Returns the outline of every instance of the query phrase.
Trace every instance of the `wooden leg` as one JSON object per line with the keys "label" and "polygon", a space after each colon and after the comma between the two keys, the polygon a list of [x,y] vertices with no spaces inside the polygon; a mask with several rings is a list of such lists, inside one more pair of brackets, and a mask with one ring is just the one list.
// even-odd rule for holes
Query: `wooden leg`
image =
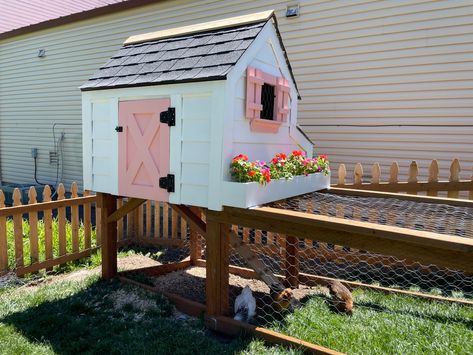
{"label": "wooden leg", "polygon": [[229,313],[229,234],[230,226],[212,219],[207,221],[207,233],[206,237],[207,249],[206,278],[206,306],[208,315],[212,316],[225,315]]}
{"label": "wooden leg", "polygon": [[[197,260],[201,258],[202,256],[202,248],[201,237],[194,227],[193,228],[191,224],[190,227],[190,260],[192,265],[195,265]],[[192,212],[194,212],[197,216],[201,217],[201,213],[200,209],[196,208],[191,208]]]}
{"label": "wooden leg", "polygon": [[285,261],[285,275],[288,286],[294,289],[299,287],[299,257],[298,253],[299,249],[299,241],[297,237],[291,236],[286,236]]}
{"label": "wooden leg", "polygon": [[101,225],[100,232],[101,230],[102,252],[102,278],[106,280],[114,278],[117,274],[117,222],[115,221],[108,222],[108,217],[114,213],[116,209],[116,197],[112,195],[104,193],[97,193],[97,204],[100,209],[101,216],[100,221]]}

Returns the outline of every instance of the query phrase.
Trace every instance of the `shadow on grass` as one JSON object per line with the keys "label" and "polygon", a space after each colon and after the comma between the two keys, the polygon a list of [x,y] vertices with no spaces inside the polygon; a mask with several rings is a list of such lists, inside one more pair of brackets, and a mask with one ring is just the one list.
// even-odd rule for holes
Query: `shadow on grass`
{"label": "shadow on grass", "polygon": [[44,302],[20,312],[10,314],[3,318],[0,322],[10,326],[27,338],[30,343],[40,343],[49,345],[56,354],[88,353],[125,354],[191,354],[197,352],[203,354],[229,354],[246,348],[248,341],[237,339],[216,338],[209,335],[200,321],[193,319],[179,320],[173,317],[173,308],[164,297],[129,286],[125,286],[116,281],[110,282],[96,281],[84,289],[64,298]]}

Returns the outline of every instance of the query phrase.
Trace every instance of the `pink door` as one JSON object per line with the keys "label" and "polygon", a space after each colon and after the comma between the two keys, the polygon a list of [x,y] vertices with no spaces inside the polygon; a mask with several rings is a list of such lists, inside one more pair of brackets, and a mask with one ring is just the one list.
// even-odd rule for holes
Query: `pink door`
{"label": "pink door", "polygon": [[118,178],[119,194],[123,196],[135,197],[159,201],[168,201],[169,193],[166,189],[159,187],[159,178],[166,177],[169,172],[170,128],[167,123],[160,123],[160,113],[168,110],[170,99],[153,99],[148,100],[124,101],[119,103],[119,124],[121,132],[119,134],[118,145]]}

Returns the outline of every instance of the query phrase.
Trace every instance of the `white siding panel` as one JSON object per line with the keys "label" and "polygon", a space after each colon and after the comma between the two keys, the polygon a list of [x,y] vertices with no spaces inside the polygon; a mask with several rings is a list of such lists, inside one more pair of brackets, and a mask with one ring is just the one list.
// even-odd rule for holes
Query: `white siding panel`
{"label": "white siding panel", "polygon": [[[57,139],[64,132],[63,151],[63,180],[68,185],[74,180],[81,182],[82,172],[80,92],[77,88],[116,51],[125,38],[131,35],[274,8],[302,98],[299,107],[300,123],[315,143],[317,152],[329,154],[333,162],[380,162],[384,168],[397,159],[406,170],[410,159],[418,159],[425,164],[430,159],[438,157],[443,173],[447,174],[449,162],[453,157],[461,158],[464,167],[462,178],[472,174],[467,170],[473,163],[473,126],[473,110],[471,102],[473,95],[473,3],[469,1],[388,0],[384,1],[342,1],[308,0],[300,1],[301,17],[286,19],[283,14],[288,1],[266,0],[257,1],[243,0],[170,0],[127,11],[11,38],[0,42],[0,179],[12,182],[33,182],[33,162],[30,151],[34,147],[39,148],[38,175],[41,182],[55,183],[57,167],[49,164],[49,151],[56,150],[53,137],[53,123]],[[182,153],[187,161],[195,163],[197,153],[207,152],[205,130],[208,125],[188,122],[183,118],[184,139],[194,141],[196,150],[184,148]],[[357,124],[370,125],[397,124],[402,127],[320,127],[319,124]],[[46,58],[36,58],[38,48],[46,49]],[[429,126],[434,124],[447,126],[442,128]],[[426,125],[408,128],[402,125]],[[462,125],[458,127],[447,127],[452,124]],[[240,82],[238,92],[242,99]],[[208,192],[201,190],[202,197]]]}

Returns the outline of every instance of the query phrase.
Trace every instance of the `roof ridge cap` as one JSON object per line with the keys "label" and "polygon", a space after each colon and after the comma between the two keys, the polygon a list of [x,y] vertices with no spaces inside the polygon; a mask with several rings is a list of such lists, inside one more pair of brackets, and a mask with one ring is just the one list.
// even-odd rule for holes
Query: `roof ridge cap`
{"label": "roof ridge cap", "polygon": [[242,25],[266,21],[274,16],[274,9],[261,12],[239,16],[201,23],[152,32],[138,35],[130,36],[124,43],[124,45],[137,44],[149,41],[168,38],[212,30],[220,29]]}

